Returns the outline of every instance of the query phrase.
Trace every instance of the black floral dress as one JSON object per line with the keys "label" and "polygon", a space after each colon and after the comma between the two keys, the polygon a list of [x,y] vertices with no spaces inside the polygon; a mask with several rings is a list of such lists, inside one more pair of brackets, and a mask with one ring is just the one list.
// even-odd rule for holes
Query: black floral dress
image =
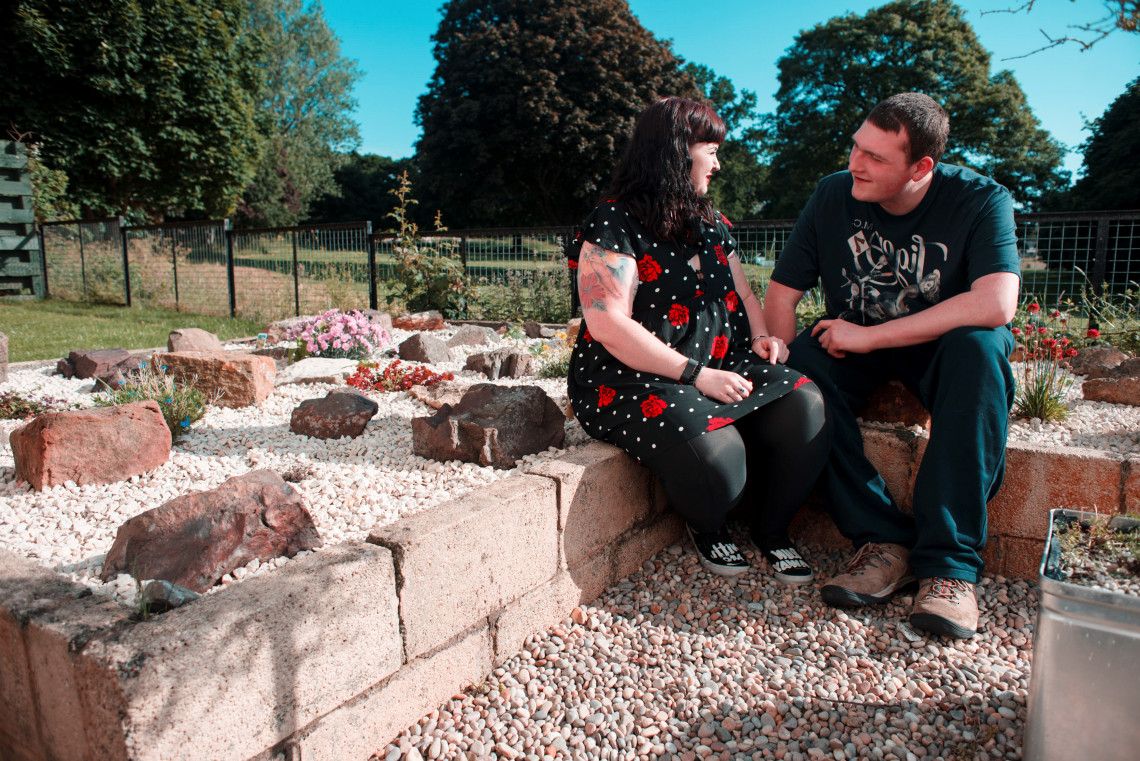
{"label": "black floral dress", "polygon": [[[722,214],[715,227],[702,223],[700,240],[684,246],[656,239],[617,201],[604,201],[589,215],[569,248],[569,267],[576,272],[582,245],[588,241],[606,250],[632,255],[637,261],[639,279],[631,317],[675,350],[710,367],[737,372],[754,383],[751,395],[740,402],[722,404],[673,378],[633,370],[613,357],[590,333],[584,321],[573,350],[568,377],[568,396],[577,418],[590,436],[616,444],[641,462],[682,442],[730,424],[806,382],[804,377],[782,365],[770,365],[750,349],[750,326],[740,297],[735,290],[728,257],[735,255],[737,246],[729,231],[731,225]],[[688,262],[699,254],[701,278]]]}

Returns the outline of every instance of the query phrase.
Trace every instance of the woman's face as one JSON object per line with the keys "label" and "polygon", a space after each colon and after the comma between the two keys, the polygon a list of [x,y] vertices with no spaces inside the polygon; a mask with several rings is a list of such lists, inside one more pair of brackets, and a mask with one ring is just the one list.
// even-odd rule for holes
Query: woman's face
{"label": "woman's face", "polygon": [[716,155],[720,144],[708,142],[690,144],[689,149],[692,160],[691,178],[696,194],[701,197],[708,192],[709,184],[714,172],[719,171],[720,165]]}

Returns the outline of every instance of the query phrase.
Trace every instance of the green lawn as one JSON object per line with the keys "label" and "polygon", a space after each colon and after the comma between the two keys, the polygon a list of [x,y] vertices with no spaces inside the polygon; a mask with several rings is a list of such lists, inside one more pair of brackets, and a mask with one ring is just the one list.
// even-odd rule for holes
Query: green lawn
{"label": "green lawn", "polygon": [[165,346],[170,332],[177,329],[196,327],[215,333],[222,340],[255,335],[265,328],[265,323],[246,319],[234,319],[139,307],[130,308],[50,300],[0,299],[0,329],[9,339],[9,361],[14,362],[65,357],[71,350],[116,348],[139,349]]}

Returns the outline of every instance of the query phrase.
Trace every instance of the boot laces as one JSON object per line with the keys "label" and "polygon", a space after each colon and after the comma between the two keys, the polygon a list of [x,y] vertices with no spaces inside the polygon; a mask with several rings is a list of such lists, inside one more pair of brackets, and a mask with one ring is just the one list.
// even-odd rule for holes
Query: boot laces
{"label": "boot laces", "polygon": [[877,561],[881,563],[889,563],[886,549],[883,545],[872,542],[868,542],[861,547],[850,563],[847,569],[847,574],[855,574],[860,572]]}
{"label": "boot laces", "polygon": [[930,598],[944,599],[953,601],[957,599],[959,595],[969,593],[970,589],[970,584],[964,580],[952,578],[936,577],[930,581],[926,596]]}

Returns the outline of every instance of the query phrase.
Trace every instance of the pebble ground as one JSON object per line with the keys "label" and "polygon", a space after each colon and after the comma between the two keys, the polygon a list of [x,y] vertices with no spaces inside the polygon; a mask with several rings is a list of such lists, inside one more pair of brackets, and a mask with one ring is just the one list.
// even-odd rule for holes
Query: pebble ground
{"label": "pebble ground", "polygon": [[[673,545],[655,556],[633,575],[555,627],[528,639],[523,649],[478,685],[472,685],[377,751],[369,761],[419,761],[423,759],[602,759],[606,761],[727,759],[876,759],[965,761],[1020,758],[1038,590],[1031,583],[987,575],[979,586],[980,634],[962,642],[927,636],[905,623],[914,598],[903,594],[884,606],[844,611],[830,608],[819,600],[819,582],[800,588],[785,587],[769,577],[762,560],[748,552],[754,569],[730,580],[702,569],[689,545]],[[822,579],[835,573],[846,558],[843,552],[814,547],[806,553]]]}

